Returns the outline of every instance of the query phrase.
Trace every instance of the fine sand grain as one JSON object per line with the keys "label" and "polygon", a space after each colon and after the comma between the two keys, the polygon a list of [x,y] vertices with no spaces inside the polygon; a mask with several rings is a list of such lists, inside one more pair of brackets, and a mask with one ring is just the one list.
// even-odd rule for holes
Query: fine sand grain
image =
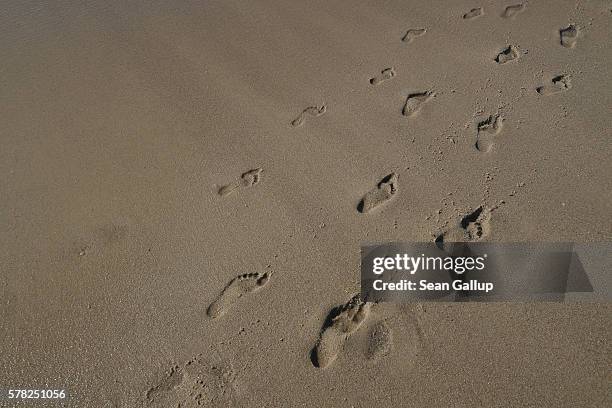
{"label": "fine sand grain", "polygon": [[372,304],[359,299],[359,245],[366,242],[539,241],[612,241],[612,135],[610,124],[612,61],[612,2],[605,0],[438,0],[340,1],[238,0],[117,2],[64,0],[45,2],[7,0],[0,14],[0,315],[0,388],[66,389],[70,399],[52,406],[89,407],[612,407],[610,384],[612,308],[609,303],[561,304]]}

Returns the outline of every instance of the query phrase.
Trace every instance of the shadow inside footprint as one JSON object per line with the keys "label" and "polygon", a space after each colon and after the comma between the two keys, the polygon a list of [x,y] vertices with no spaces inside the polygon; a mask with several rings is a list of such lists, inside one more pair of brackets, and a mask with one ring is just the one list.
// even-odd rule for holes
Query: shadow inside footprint
{"label": "shadow inside footprint", "polygon": [[491,210],[480,205],[479,207],[462,217],[457,225],[448,229],[436,236],[434,242],[438,248],[448,253],[453,253],[456,243],[461,243],[478,241],[488,236],[491,230],[490,220],[491,218]]}
{"label": "shadow inside footprint", "polygon": [[504,64],[515,60],[519,58],[520,54],[518,50],[515,46],[511,45],[509,45],[501,51],[498,54],[495,58],[495,61],[499,64]]}
{"label": "shadow inside footprint", "polygon": [[297,118],[294,119],[291,123],[291,127],[298,127],[303,125],[305,121],[307,115],[314,117],[317,117],[323,115],[327,109],[325,105],[321,105],[320,107],[316,106],[311,106],[304,109]]}
{"label": "shadow inside footprint", "polygon": [[428,31],[424,28],[420,28],[418,29],[409,29],[402,38],[402,42],[410,43],[411,42],[415,39],[422,36]]}
{"label": "shadow inside footprint", "polygon": [[382,70],[380,75],[376,77],[371,78],[369,82],[373,85],[379,85],[379,84],[392,78],[395,76],[395,71],[391,68],[387,68],[383,70]]}
{"label": "shadow inside footprint", "polygon": [[553,77],[550,84],[544,85],[536,88],[537,93],[541,95],[546,96],[552,95],[567,91],[572,88],[570,76],[563,74]]}
{"label": "shadow inside footprint", "polygon": [[484,15],[484,9],[481,7],[477,8],[474,8],[469,11],[463,15],[463,19],[468,20],[476,18],[481,16]]}
{"label": "shadow inside footprint", "polygon": [[517,4],[515,5],[507,6],[502,14],[502,18],[513,18],[518,14],[524,11],[526,7],[524,4]]}
{"label": "shadow inside footprint", "polygon": [[391,173],[385,177],[378,183],[376,187],[366,193],[357,206],[357,210],[361,213],[367,213],[383,204],[392,198],[397,192],[398,177],[396,173]]}
{"label": "shadow inside footprint", "polygon": [[503,118],[498,114],[492,115],[477,124],[477,137],[475,145],[476,149],[482,152],[489,152],[494,144],[495,135],[500,134],[503,124]]}
{"label": "shadow inside footprint", "polygon": [[436,95],[433,91],[427,91],[414,93],[408,95],[406,101],[402,110],[402,115],[409,117],[414,117],[418,114],[425,104],[431,101]]}
{"label": "shadow inside footprint", "polygon": [[334,308],[328,315],[321,330],[319,338],[315,346],[311,351],[310,355],[311,361],[315,367],[322,368],[326,368],[336,360],[344,345],[349,336],[359,328],[366,319],[369,313],[370,304],[362,301],[359,295],[356,295],[348,302],[344,306]]}
{"label": "shadow inside footprint", "polygon": [[581,29],[577,26],[571,23],[568,27],[560,29],[559,34],[560,32],[560,43],[563,47],[568,48],[575,48],[578,38],[581,33]]}
{"label": "shadow inside footprint", "polygon": [[230,194],[236,190],[241,187],[250,187],[258,184],[261,178],[261,174],[263,170],[260,168],[256,168],[243,173],[238,181],[235,181],[227,185],[220,187],[217,192],[222,197],[226,196]]}
{"label": "shadow inside footprint", "polygon": [[265,273],[252,273],[241,275],[231,280],[226,286],[221,293],[209,306],[206,312],[208,316],[214,319],[221,316],[230,308],[234,305],[239,298],[248,293],[257,291],[263,287],[268,283],[271,273],[267,272]]}

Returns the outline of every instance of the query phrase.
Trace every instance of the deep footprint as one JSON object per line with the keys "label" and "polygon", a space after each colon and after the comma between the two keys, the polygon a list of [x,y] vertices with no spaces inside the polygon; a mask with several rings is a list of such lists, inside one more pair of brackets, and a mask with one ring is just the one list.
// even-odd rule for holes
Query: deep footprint
{"label": "deep footprint", "polygon": [[413,117],[417,115],[426,103],[430,102],[436,96],[434,92],[430,91],[423,92],[419,92],[408,95],[406,101],[402,110],[402,115],[409,117]]}
{"label": "deep footprint", "polygon": [[522,12],[527,8],[524,4],[517,4],[515,5],[507,6],[502,14],[502,18],[513,18],[517,15]]}
{"label": "deep footprint", "polygon": [[395,173],[391,173],[380,181],[375,188],[366,193],[357,206],[357,210],[361,213],[367,213],[387,202],[397,194],[398,178]]}
{"label": "deep footprint", "polygon": [[581,29],[577,26],[572,24],[565,28],[564,28],[559,31],[560,35],[560,43],[563,47],[568,48],[574,48],[576,45],[578,37],[581,35]]}
{"label": "deep footprint", "polygon": [[301,112],[300,115],[291,122],[291,127],[298,127],[303,125],[305,121],[307,115],[314,117],[322,116],[326,111],[326,105],[321,105],[320,107],[316,106],[312,106],[308,107]]}
{"label": "deep footprint", "polygon": [[495,61],[499,64],[504,64],[518,59],[520,55],[518,49],[514,46],[513,45],[509,45],[500,52],[498,54],[495,59]]}
{"label": "deep footprint", "polygon": [[538,87],[536,90],[540,95],[547,96],[556,94],[567,91],[572,88],[570,76],[562,74],[554,77],[549,84]]}
{"label": "deep footprint", "polygon": [[463,19],[468,20],[476,18],[481,16],[484,15],[484,9],[481,7],[477,8],[474,8],[472,9],[468,12],[463,15]]}
{"label": "deep footprint", "polygon": [[376,77],[371,78],[369,82],[373,85],[378,85],[383,82],[389,80],[395,76],[395,71],[391,68],[387,68],[382,70],[380,75]]}
{"label": "deep footprint", "polygon": [[222,196],[226,196],[230,194],[239,188],[244,187],[251,187],[259,183],[261,176],[262,168],[257,168],[248,171],[244,173],[240,176],[240,179],[234,182],[227,185],[223,186],[218,189],[218,194]]}
{"label": "deep footprint", "polygon": [[503,118],[498,114],[492,115],[477,124],[477,139],[475,145],[476,149],[482,152],[489,152],[493,146],[494,142],[495,136],[501,132],[503,125]]}
{"label": "deep footprint", "polygon": [[413,41],[415,39],[422,36],[428,31],[424,28],[420,28],[418,29],[409,29],[402,38],[401,40],[404,42],[409,43]]}
{"label": "deep footprint", "polygon": [[382,357],[386,355],[390,352],[392,344],[392,339],[391,330],[383,320],[371,328],[368,334],[368,347],[366,351],[366,357],[371,360],[374,360]]}
{"label": "deep footprint", "polygon": [[336,360],[349,336],[357,330],[367,318],[369,313],[370,304],[363,302],[358,296],[354,296],[344,307],[333,309],[328,316],[320,334],[319,339],[312,351],[312,362],[315,367],[326,368]]}
{"label": "deep footprint", "polygon": [[208,316],[214,319],[220,317],[236,303],[239,298],[246,294],[258,291],[268,283],[271,274],[267,272],[265,273],[252,273],[241,275],[231,280],[218,297],[211,303],[206,312]]}

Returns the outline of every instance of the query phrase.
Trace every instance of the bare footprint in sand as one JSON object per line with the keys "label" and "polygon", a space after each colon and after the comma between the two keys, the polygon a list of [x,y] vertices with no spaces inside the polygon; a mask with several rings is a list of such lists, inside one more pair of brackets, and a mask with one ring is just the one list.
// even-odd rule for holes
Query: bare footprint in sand
{"label": "bare footprint in sand", "polygon": [[432,91],[426,91],[409,94],[402,110],[402,115],[409,117],[414,117],[420,112],[424,105],[431,101],[437,95]]}
{"label": "bare footprint in sand", "polygon": [[568,48],[575,48],[578,38],[581,34],[581,28],[571,23],[568,27],[560,29],[559,34],[560,32],[560,43],[563,47]]}
{"label": "bare footprint in sand", "polygon": [[363,302],[358,295],[351,299],[348,303],[340,308],[336,308],[330,312],[322,329],[317,343],[312,351],[312,360],[314,367],[325,368],[335,361],[342,350],[346,341],[352,333],[356,331],[368,317],[370,304]]}
{"label": "bare footprint in sand", "polygon": [[258,169],[253,169],[246,172],[241,175],[240,179],[234,182],[227,185],[223,186],[218,189],[218,194],[222,196],[226,196],[239,188],[251,187],[259,183],[261,176],[262,168],[256,168]]}
{"label": "bare footprint in sand", "polygon": [[517,15],[522,12],[526,9],[526,5],[522,4],[514,4],[516,5],[511,5],[506,7],[503,12],[501,16],[503,18],[508,18],[512,19],[513,18]]}
{"label": "bare footprint in sand", "polygon": [[231,280],[218,297],[211,303],[206,312],[208,316],[214,319],[220,317],[236,303],[238,299],[247,294],[258,291],[268,283],[270,276],[270,272],[264,273],[252,273],[241,275]]}
{"label": "bare footprint in sand", "polygon": [[541,95],[546,96],[552,95],[567,91],[572,88],[570,76],[562,74],[552,78],[551,83],[541,86],[536,88],[537,93]]}
{"label": "bare footprint in sand", "polygon": [[391,173],[382,179],[375,188],[366,193],[357,206],[357,210],[362,213],[367,213],[387,202],[397,194],[398,177],[395,173]]}
{"label": "bare footprint in sand", "polygon": [[320,107],[316,106],[311,106],[304,109],[297,118],[294,119],[291,123],[291,127],[298,127],[303,125],[307,116],[317,117],[323,115],[327,109],[325,105],[321,105]]}
{"label": "bare footprint in sand", "polygon": [[435,242],[440,249],[448,249],[446,245],[458,242],[472,242],[479,241],[488,236],[491,230],[490,220],[491,218],[491,210],[480,206],[478,208],[462,217],[457,226],[449,229],[440,234],[436,237]]}
{"label": "bare footprint in sand", "polygon": [[501,51],[498,54],[495,58],[495,61],[499,64],[504,64],[518,59],[520,56],[519,50],[513,45],[509,45]]}
{"label": "bare footprint in sand", "polygon": [[174,407],[206,407],[233,406],[237,401],[236,395],[234,370],[230,366],[203,360],[200,355],[181,365],[175,365],[153,386],[148,389],[145,395],[146,406],[163,408]]}
{"label": "bare footprint in sand", "polygon": [[370,328],[368,335],[366,355],[367,359],[374,360],[382,357],[386,355],[390,352],[392,344],[392,336],[391,331],[387,324],[383,321],[381,321]]}
{"label": "bare footprint in sand", "polygon": [[369,82],[373,85],[378,85],[383,82],[389,80],[395,76],[395,71],[391,68],[387,68],[382,70],[380,75],[376,77],[371,78]]}
{"label": "bare footprint in sand", "polygon": [[469,11],[463,15],[463,19],[468,20],[470,20],[481,16],[484,15],[484,9],[481,7],[477,8],[474,8]]}
{"label": "bare footprint in sand", "polygon": [[427,30],[424,28],[420,28],[416,29],[409,29],[404,35],[401,40],[403,42],[409,43],[416,39],[417,38],[422,36],[425,35]]}
{"label": "bare footprint in sand", "polygon": [[488,152],[492,149],[495,140],[495,136],[501,132],[503,125],[503,118],[498,114],[494,115],[491,115],[477,124],[477,139],[475,145],[476,149],[482,152]]}

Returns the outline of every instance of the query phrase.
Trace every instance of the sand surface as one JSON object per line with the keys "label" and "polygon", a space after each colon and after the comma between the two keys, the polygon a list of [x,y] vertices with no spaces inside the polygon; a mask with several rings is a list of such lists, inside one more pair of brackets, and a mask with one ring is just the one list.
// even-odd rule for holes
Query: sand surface
{"label": "sand surface", "polygon": [[360,243],[390,241],[429,242],[480,206],[484,211],[482,241],[612,241],[611,78],[612,1],[549,0],[256,1],[42,2],[10,0],[0,11],[0,318],[0,388],[65,388],[71,397],[62,406],[87,407],[387,407],[610,407],[610,383],[612,308],[610,303],[564,304],[361,304],[353,298],[359,289]]}

